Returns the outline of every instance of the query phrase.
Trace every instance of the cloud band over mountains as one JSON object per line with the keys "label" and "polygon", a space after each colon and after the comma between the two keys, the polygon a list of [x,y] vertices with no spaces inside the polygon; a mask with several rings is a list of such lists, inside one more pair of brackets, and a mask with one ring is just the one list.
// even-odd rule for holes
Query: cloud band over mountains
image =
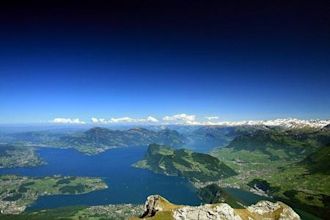
{"label": "cloud band over mountains", "polygon": [[[200,122],[196,120],[196,115],[190,115],[182,113],[183,114],[178,114],[169,116],[165,116],[160,119],[155,118],[157,117],[150,116],[143,118],[121,117],[115,118],[113,117],[109,119],[103,118],[92,117],[90,120],[90,123],[95,124],[176,124],[195,125],[202,124],[206,122]],[[78,118],[55,118],[49,122],[59,124],[84,124],[88,123]]]}
{"label": "cloud band over mountains", "polygon": [[88,123],[78,118],[55,118],[49,122],[51,123],[58,124],[70,124],[74,125],[93,124],[103,125],[126,124],[135,124],[158,125],[208,125],[231,126],[273,126],[296,127],[310,126],[311,127],[323,127],[330,124],[330,120],[305,120],[293,118],[289,118],[269,120],[257,120],[235,121],[220,121],[218,116],[211,116],[203,117],[204,120],[198,120],[198,116],[191,114],[191,115],[183,113],[169,116],[165,116],[160,119],[150,116],[143,118],[122,117],[114,118],[114,117],[109,119],[92,117]]}

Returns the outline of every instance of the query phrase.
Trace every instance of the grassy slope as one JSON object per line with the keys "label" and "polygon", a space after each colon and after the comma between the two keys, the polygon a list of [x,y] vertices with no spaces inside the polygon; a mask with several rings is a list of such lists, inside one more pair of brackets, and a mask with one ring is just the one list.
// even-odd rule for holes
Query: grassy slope
{"label": "grassy slope", "polygon": [[330,175],[330,145],[326,146],[325,146],[318,149],[314,152],[306,157],[300,164],[304,166],[312,173],[318,173],[323,174]]}
{"label": "grassy slope", "polygon": [[330,157],[329,156],[329,147],[324,146],[329,140],[329,131],[301,130],[293,130],[288,132],[281,132],[271,131],[251,134],[236,138],[227,148],[219,149],[212,152],[212,155],[217,157],[240,174],[226,179],[220,182],[220,186],[239,186],[242,188],[249,189],[248,184],[257,179],[261,179],[267,181],[272,189],[271,193],[275,196],[285,201],[300,205],[303,209],[325,215],[327,209],[329,209],[330,183],[330,177],[328,174]]}

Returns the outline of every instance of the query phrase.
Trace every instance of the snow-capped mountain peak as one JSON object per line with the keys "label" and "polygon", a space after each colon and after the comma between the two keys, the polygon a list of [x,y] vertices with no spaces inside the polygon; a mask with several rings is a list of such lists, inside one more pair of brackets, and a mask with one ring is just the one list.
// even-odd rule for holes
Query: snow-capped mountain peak
{"label": "snow-capped mountain peak", "polygon": [[321,120],[317,119],[311,120],[305,120],[294,118],[286,118],[284,119],[264,120],[254,120],[244,121],[228,122],[230,121],[222,122],[214,122],[213,125],[234,126],[277,126],[291,128],[299,128],[306,127],[321,128],[326,126],[330,124],[330,120]]}

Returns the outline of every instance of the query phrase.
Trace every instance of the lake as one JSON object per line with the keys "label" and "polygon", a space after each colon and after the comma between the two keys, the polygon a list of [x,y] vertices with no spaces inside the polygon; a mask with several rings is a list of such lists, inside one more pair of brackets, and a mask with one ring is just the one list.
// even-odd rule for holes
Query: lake
{"label": "lake", "polygon": [[32,210],[61,207],[72,205],[91,205],[114,204],[128,203],[139,204],[143,204],[147,196],[153,194],[160,194],[172,202],[179,204],[199,205],[201,201],[196,195],[196,191],[190,183],[182,178],[156,174],[148,170],[140,169],[132,167],[131,165],[141,159],[142,159],[147,148],[145,147],[129,147],[125,148],[120,148],[112,149],[98,155],[90,156],[85,155],[73,149],[38,148],[38,153],[48,164],[39,167],[0,169],[0,174],[16,174],[28,176],[49,176],[53,175],[76,176],[101,177],[106,182],[109,187],[108,189],[102,190],[80,195],[66,195],[44,196],[40,197],[37,201],[27,209]]}
{"label": "lake", "polygon": [[[196,190],[189,182],[182,178],[157,174],[147,170],[135,168],[130,165],[143,158],[147,147],[128,147],[112,149],[100,154],[92,156],[88,156],[73,149],[43,148],[38,149],[39,154],[48,164],[36,167],[0,169],[0,174],[14,174],[38,177],[55,175],[74,176],[101,177],[107,184],[110,188],[80,195],[66,195],[42,196],[26,210],[28,211],[78,205],[94,205],[117,204],[129,203],[136,204],[144,204],[147,196],[154,194],[159,194],[176,204],[197,205],[201,204],[201,200],[197,197]],[[254,204],[261,200],[271,200],[271,199],[253,194],[253,193],[231,188],[225,188],[224,190],[239,201],[246,205]],[[302,219],[318,219],[313,216],[299,209],[294,209],[301,215]]]}

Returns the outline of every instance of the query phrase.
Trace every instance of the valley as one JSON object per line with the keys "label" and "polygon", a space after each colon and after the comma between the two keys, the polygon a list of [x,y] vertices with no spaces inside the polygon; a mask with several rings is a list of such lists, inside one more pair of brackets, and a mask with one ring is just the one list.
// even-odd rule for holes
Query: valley
{"label": "valley", "polygon": [[231,142],[229,147],[213,150],[211,154],[216,157],[222,160],[239,174],[216,183],[222,187],[236,187],[251,191],[258,194],[270,196],[272,198],[284,201],[289,204],[311,212],[317,215],[326,216],[329,214],[330,178],[327,172],[330,163],[328,151],[329,149],[329,130],[325,129],[318,131],[312,129],[304,130],[276,131],[272,130],[267,133],[264,131],[250,135],[241,136]]}

